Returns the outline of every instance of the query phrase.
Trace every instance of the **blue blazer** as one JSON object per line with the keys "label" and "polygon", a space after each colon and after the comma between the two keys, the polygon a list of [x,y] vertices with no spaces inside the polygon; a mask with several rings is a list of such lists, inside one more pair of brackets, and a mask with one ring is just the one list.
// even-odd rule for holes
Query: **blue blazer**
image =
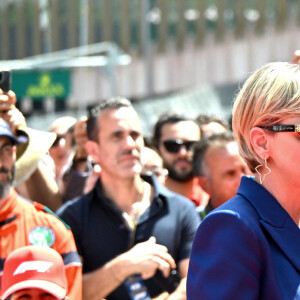
{"label": "blue blazer", "polygon": [[300,299],[300,230],[293,220],[272,195],[252,178],[243,176],[236,196],[212,212],[203,220],[198,229],[194,239],[187,280],[187,300],[252,300],[256,299],[267,300],[283,300]]}

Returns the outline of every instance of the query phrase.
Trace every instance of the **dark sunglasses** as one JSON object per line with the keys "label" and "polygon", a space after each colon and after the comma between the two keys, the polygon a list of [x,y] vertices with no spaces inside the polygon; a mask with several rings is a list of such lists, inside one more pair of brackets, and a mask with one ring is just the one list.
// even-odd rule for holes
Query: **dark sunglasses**
{"label": "dark sunglasses", "polygon": [[162,142],[162,143],[167,151],[171,153],[177,153],[180,151],[181,147],[186,147],[184,148],[188,151],[190,151],[192,146],[197,142],[195,141],[184,141],[180,139],[176,139],[172,140],[167,140]]}
{"label": "dark sunglasses", "polygon": [[300,132],[300,125],[292,125],[276,124],[278,125],[268,126],[258,126],[258,127],[269,130],[276,132]]}
{"label": "dark sunglasses", "polygon": [[53,143],[51,147],[52,148],[57,147],[59,144],[60,140],[66,138],[66,134],[64,135],[57,135],[56,138]]}

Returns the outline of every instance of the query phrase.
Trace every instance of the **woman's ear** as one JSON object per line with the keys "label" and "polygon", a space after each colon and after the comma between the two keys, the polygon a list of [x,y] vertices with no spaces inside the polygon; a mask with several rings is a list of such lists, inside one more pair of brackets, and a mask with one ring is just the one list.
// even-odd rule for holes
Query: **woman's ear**
{"label": "woman's ear", "polygon": [[98,143],[94,142],[96,141],[88,140],[85,144],[85,149],[88,155],[91,156],[94,162],[99,163],[99,148]]}
{"label": "woman's ear", "polygon": [[253,127],[250,131],[250,140],[251,144],[254,149],[256,153],[261,159],[262,160],[269,157],[269,151],[268,136],[265,131],[264,129],[257,127]]}

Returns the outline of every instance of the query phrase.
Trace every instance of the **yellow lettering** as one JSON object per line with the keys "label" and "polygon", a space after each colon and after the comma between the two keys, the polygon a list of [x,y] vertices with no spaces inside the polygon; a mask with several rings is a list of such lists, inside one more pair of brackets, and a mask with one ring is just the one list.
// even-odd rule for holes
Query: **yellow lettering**
{"label": "yellow lettering", "polygon": [[60,83],[52,83],[51,80],[51,76],[48,74],[44,74],[40,76],[39,80],[38,85],[31,85],[27,88],[26,93],[29,97],[37,97],[35,98],[42,97],[50,96],[59,97],[64,96],[65,92],[65,87]]}

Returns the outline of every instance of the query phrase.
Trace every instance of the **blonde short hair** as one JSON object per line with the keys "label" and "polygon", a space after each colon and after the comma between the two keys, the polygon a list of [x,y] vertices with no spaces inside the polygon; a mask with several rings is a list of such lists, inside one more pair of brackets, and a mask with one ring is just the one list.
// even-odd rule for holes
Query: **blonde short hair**
{"label": "blonde short hair", "polygon": [[282,62],[268,63],[253,73],[246,81],[237,96],[233,108],[232,127],[239,146],[241,156],[243,157],[251,170],[254,171],[256,166],[261,163],[261,160],[255,152],[250,141],[250,130],[256,126],[270,126],[278,123],[285,118],[300,116],[300,65]]}

